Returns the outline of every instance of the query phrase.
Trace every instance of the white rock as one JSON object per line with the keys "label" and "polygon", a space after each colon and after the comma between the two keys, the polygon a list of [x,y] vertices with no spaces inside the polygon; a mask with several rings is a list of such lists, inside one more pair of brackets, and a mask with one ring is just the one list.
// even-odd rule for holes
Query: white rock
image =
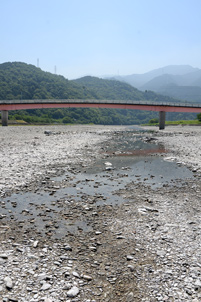
{"label": "white rock", "polygon": [[44,283],[42,287],[41,286],[41,290],[48,290],[51,286],[52,285],[48,283]]}
{"label": "white rock", "polygon": [[105,165],[108,166],[112,166],[112,163],[108,162],[105,162]]}
{"label": "white rock", "polygon": [[67,292],[67,296],[70,297],[74,297],[78,295],[79,293],[79,288],[75,286],[74,286]]}
{"label": "white rock", "polygon": [[106,166],[105,170],[109,171],[114,169],[110,166]]}
{"label": "white rock", "polygon": [[196,280],[195,285],[196,286],[201,287],[201,281],[200,280]]}
{"label": "white rock", "polygon": [[35,249],[38,245],[38,242],[40,241],[34,241],[33,246]]}
{"label": "white rock", "polygon": [[163,159],[166,161],[175,161],[176,159],[176,157],[167,157]]}
{"label": "white rock", "polygon": [[8,255],[6,254],[0,254],[0,258],[7,259],[8,257]]}
{"label": "white rock", "polygon": [[92,279],[92,277],[88,275],[83,275],[83,277],[82,275],[83,279],[88,280],[86,281],[91,281]]}
{"label": "white rock", "polygon": [[48,275],[45,273],[41,273],[39,274],[38,275],[38,280],[44,280],[48,279]]}
{"label": "white rock", "polygon": [[127,260],[130,261],[134,259],[134,257],[130,255],[127,255]]}
{"label": "white rock", "polygon": [[80,278],[79,274],[77,272],[73,272],[72,275],[77,278]]}
{"label": "white rock", "polygon": [[13,283],[10,277],[9,278],[8,276],[4,278],[4,280],[5,284],[8,289],[12,289],[13,287]]}
{"label": "white rock", "polygon": [[45,302],[53,302],[53,300],[49,298],[45,298],[44,301]]}

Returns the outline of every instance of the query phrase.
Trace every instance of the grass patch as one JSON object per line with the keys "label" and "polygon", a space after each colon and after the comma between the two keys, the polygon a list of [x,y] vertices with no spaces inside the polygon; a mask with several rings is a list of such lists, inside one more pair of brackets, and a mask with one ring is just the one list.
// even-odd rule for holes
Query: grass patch
{"label": "grass patch", "polygon": [[[179,121],[167,121],[166,120],[165,125],[201,125],[201,122],[197,120],[181,120]],[[148,123],[146,124],[142,124],[145,126],[159,126],[159,123]]]}

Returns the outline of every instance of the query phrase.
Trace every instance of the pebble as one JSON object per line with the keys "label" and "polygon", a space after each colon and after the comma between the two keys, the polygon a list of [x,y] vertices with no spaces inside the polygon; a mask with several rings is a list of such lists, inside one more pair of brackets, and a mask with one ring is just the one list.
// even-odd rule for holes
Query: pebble
{"label": "pebble", "polygon": [[196,280],[195,284],[194,285],[201,288],[201,280]]}
{"label": "pebble", "polygon": [[38,279],[39,280],[50,280],[51,278],[51,276],[50,276],[45,273],[40,273],[40,275],[39,273],[37,277]]}
{"label": "pebble", "polygon": [[48,290],[51,286],[52,285],[48,283],[44,283],[41,288],[41,290]]}
{"label": "pebble", "polygon": [[128,267],[132,273],[134,270],[134,266],[130,265],[128,265]]}
{"label": "pebble", "polygon": [[64,290],[68,290],[72,288],[72,284],[70,283],[65,283],[64,287],[63,288]]}
{"label": "pebble", "polygon": [[34,241],[33,246],[35,249],[38,245],[39,241],[37,240],[38,241]]}
{"label": "pebble", "polygon": [[72,251],[72,247],[69,245],[65,245],[64,250],[67,251]]}
{"label": "pebble", "polygon": [[80,276],[77,272],[73,272],[72,275],[77,278],[80,278]]}
{"label": "pebble", "polygon": [[72,298],[77,296],[79,293],[79,288],[75,286],[74,286],[67,292],[67,296]]}
{"label": "pebble", "polygon": [[4,259],[8,259],[8,255],[6,254],[0,254],[0,258]]}
{"label": "pebble", "polygon": [[50,298],[44,298],[44,302],[52,302],[54,301]]}
{"label": "pebble", "polygon": [[83,279],[88,280],[86,281],[91,281],[92,279],[92,277],[88,275],[83,275],[83,277],[82,275]]}
{"label": "pebble", "polygon": [[4,278],[5,285],[9,290],[13,288],[13,284],[12,279],[8,276]]}

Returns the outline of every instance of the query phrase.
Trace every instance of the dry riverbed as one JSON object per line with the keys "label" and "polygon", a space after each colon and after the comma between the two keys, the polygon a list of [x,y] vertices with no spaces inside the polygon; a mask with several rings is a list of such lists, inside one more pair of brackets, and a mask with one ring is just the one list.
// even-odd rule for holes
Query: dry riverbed
{"label": "dry riverbed", "polygon": [[[100,126],[40,126],[36,127],[0,127],[1,148],[0,153],[0,203],[1,207],[0,218],[0,302],[35,302],[82,301],[86,302],[109,301],[201,301],[201,244],[200,232],[201,208],[200,204],[201,192],[200,172],[201,168],[201,129],[197,127],[168,127],[163,131],[159,131],[155,128],[145,128],[145,132],[135,132],[132,128]],[[172,182],[164,182],[166,174],[160,175],[160,184],[157,177],[151,174],[142,177],[137,170],[139,163],[135,167],[136,171],[132,172],[131,161],[140,156],[140,151],[145,157],[144,162],[149,161],[154,164],[156,159],[174,164],[186,172],[189,168],[189,177],[186,176],[176,180],[172,174]],[[146,143],[154,142],[157,147],[152,146],[144,152],[140,149],[132,150],[132,143],[139,140]],[[120,166],[123,154],[126,159],[127,166]]]}

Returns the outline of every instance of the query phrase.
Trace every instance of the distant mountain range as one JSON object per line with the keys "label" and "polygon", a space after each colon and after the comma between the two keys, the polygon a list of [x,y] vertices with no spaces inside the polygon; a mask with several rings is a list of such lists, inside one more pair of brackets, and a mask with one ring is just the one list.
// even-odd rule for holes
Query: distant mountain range
{"label": "distant mountain range", "polygon": [[197,68],[187,65],[171,65],[162,68],[156,69],[152,71],[142,74],[135,74],[124,76],[114,76],[110,79],[115,79],[124,82],[128,83],[134,87],[142,91],[150,90],[161,94],[179,99],[188,101],[201,102],[201,69]]}

